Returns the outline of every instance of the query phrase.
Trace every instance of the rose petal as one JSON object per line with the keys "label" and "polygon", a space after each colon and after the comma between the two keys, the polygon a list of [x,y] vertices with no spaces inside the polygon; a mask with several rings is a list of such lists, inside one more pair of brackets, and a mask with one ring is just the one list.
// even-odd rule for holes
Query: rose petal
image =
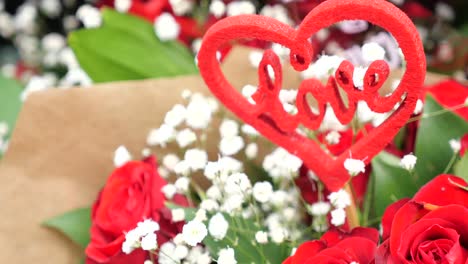
{"label": "rose petal", "polygon": [[[423,241],[421,241],[425,237],[421,237],[421,233],[430,228],[436,225],[442,226],[442,227],[450,229],[454,229],[456,227],[451,223],[443,219],[435,218],[436,219],[424,220],[420,220],[409,227],[405,231],[401,238],[401,240],[396,251],[398,251],[394,255],[398,256],[400,260],[404,261],[405,260],[414,258],[411,253],[411,248],[419,245]],[[437,237],[444,234],[432,234]],[[425,232],[423,235],[427,235]],[[430,230],[433,232],[435,230]]]}
{"label": "rose petal", "polygon": [[385,240],[390,236],[391,228],[394,217],[398,210],[410,200],[409,198],[404,198],[400,200],[391,204],[391,205],[387,207],[383,215],[382,220],[382,226],[383,230],[382,239]]}
{"label": "rose petal", "polygon": [[422,187],[420,189],[415,195],[413,199],[415,201],[423,203],[429,203],[435,205],[441,206],[453,204],[459,204],[468,207],[468,192],[456,185],[467,186],[468,185],[463,179],[456,176],[451,175],[447,174],[443,174],[438,176],[432,180]]}
{"label": "rose petal", "polygon": [[455,225],[457,230],[460,235],[460,240],[463,245],[468,245],[468,207],[464,207],[459,205],[450,205],[442,207],[438,209],[430,212],[423,217],[423,219],[436,219],[440,218],[445,220]]}
{"label": "rose petal", "polygon": [[349,262],[355,261],[359,263],[371,263],[372,260],[374,260],[377,247],[377,243],[371,240],[365,238],[357,237],[351,237],[353,238],[348,238],[342,241],[335,246],[336,248],[340,248],[354,258]]}
{"label": "rose petal", "polygon": [[[443,244],[448,245],[445,251],[440,251],[439,256],[443,257],[449,252],[451,248],[459,238],[457,231],[451,228],[443,227],[437,224],[432,224],[428,228],[417,235],[413,238],[415,239],[411,241],[410,250],[410,254],[413,260],[417,260],[421,257],[420,253],[424,252],[424,248],[430,248],[439,244]],[[410,227],[407,232],[411,232]],[[406,234],[404,238],[407,238]],[[428,221],[426,220],[420,220],[423,221]],[[404,240],[409,240],[408,238]]]}
{"label": "rose petal", "polygon": [[468,133],[464,135],[460,140],[461,144],[460,155],[461,156],[463,157],[465,153],[468,148]]}
{"label": "rose petal", "polygon": [[288,263],[295,264],[302,264],[304,263],[310,258],[319,252],[326,248],[326,246],[323,242],[318,240],[313,240],[315,241],[308,241],[300,245],[293,256],[288,259],[290,259]]}
{"label": "rose petal", "polygon": [[[448,108],[463,104],[468,96],[468,89],[463,85],[459,83],[454,80],[448,80],[439,83],[435,85],[428,88],[427,92],[433,95],[437,102]],[[468,108],[467,107],[456,110],[457,115],[458,114],[466,120],[468,120]]]}

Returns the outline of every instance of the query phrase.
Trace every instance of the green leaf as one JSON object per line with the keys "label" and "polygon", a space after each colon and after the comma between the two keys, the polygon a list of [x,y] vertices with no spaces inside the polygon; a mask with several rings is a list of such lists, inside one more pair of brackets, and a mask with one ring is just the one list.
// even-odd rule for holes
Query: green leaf
{"label": "green leaf", "polygon": [[[238,263],[280,263],[288,257],[292,249],[290,243],[276,244],[271,242],[261,245],[256,244],[255,239],[255,233],[261,230],[254,222],[252,219],[245,219],[239,216],[231,216],[227,214],[223,214],[224,218],[228,221],[229,227],[226,236],[221,240],[216,240],[208,234],[203,241],[203,244],[208,247],[209,251],[215,254],[214,258],[217,258],[216,254],[222,249],[229,247],[235,249],[235,255]],[[168,202],[166,202],[166,206],[170,209],[183,209],[185,212],[185,220],[189,221],[195,218],[196,208],[184,207]],[[208,220],[212,215],[208,214]]]}
{"label": "green leaf", "polygon": [[[9,135],[13,129],[22,104],[20,97],[21,92],[22,88],[16,81],[0,76],[0,122],[6,122],[9,127],[9,132],[5,140],[9,137]],[[1,158],[1,152],[0,155]]]}
{"label": "green leaf", "polygon": [[463,156],[460,161],[458,161],[456,165],[454,167],[454,174],[462,178],[466,181],[468,182],[468,154],[467,154]]}
{"label": "green leaf", "polygon": [[185,214],[185,221],[189,221],[195,218],[196,212],[196,208],[188,207],[183,207],[179,205],[170,202],[166,202],[165,205],[167,208],[172,209],[183,209]]}
{"label": "green leaf", "polygon": [[464,24],[460,27],[459,31],[462,35],[467,36],[468,36],[468,23],[465,24]]}
{"label": "green leaf", "polygon": [[374,180],[373,189],[374,187],[374,202],[375,214],[378,218],[382,216],[387,206],[400,199],[406,197],[411,197],[417,191],[418,187],[413,176],[406,170],[400,166],[400,159],[393,155],[383,151],[372,160],[372,176]]}
{"label": "green leaf", "polygon": [[209,235],[203,240],[203,242],[209,250],[215,254],[214,258],[218,257],[216,254],[222,249],[229,247],[235,249],[235,256],[238,263],[280,263],[288,257],[291,251],[291,246],[287,243],[277,244],[270,242],[263,244],[257,244],[255,240],[255,232],[262,230],[250,219],[245,219],[240,216],[231,216],[227,214],[222,214],[229,224],[229,228],[225,237],[221,240],[216,240]]}
{"label": "green leaf", "polygon": [[197,69],[194,63],[194,58],[189,50],[179,42],[175,41],[160,42],[154,32],[153,25],[142,19],[128,14],[124,14],[105,8],[102,12],[103,18],[103,26],[99,28],[78,30],[69,35],[69,43],[76,55],[81,66],[95,82],[105,82],[123,80],[131,80],[162,77],[167,77],[197,73]]}
{"label": "green leaf", "polygon": [[90,240],[91,215],[91,208],[81,208],[66,213],[48,220],[43,223],[44,226],[49,227],[55,229],[59,231],[65,235],[70,239],[76,243],[84,248],[89,244]]}
{"label": "green leaf", "polygon": [[[453,155],[453,151],[449,144],[449,139],[458,139],[468,132],[468,124],[463,118],[452,112],[448,112],[443,114],[425,118],[420,121],[416,141],[415,154],[418,158],[415,169],[418,186],[422,186],[436,176],[443,173]],[[426,116],[445,109],[435,101],[431,96],[427,96],[424,108],[424,115]]]}

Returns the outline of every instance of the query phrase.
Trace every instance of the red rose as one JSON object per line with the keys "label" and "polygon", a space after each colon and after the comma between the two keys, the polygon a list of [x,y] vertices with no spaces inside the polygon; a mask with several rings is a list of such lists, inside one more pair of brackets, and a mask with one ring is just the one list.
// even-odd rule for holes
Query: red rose
{"label": "red rose", "polygon": [[[454,80],[445,80],[434,85],[426,88],[428,93],[429,93],[434,97],[437,102],[447,108],[454,107],[463,104],[468,96],[468,90],[467,86],[460,83]],[[463,118],[468,121],[468,107],[464,107],[456,110],[455,112]]]}
{"label": "red rose", "polygon": [[[158,243],[162,244],[181,231],[181,224],[172,224],[170,211],[164,205],[166,199],[160,189],[167,183],[159,175],[156,168],[154,158],[150,158],[144,161],[131,161],[116,169],[109,178],[93,206],[92,212],[91,243],[86,247],[87,264],[104,263],[143,263],[148,257],[144,251],[136,250],[127,255],[121,251],[122,244],[125,240],[125,233],[135,228],[137,224],[145,219],[151,219],[159,223],[161,231],[157,231]],[[179,204],[186,205],[185,198],[177,197]]]}
{"label": "red rose", "polygon": [[460,140],[461,143],[460,156],[464,156],[464,155],[468,148],[468,133],[464,135]]}
{"label": "red rose", "polygon": [[384,243],[379,247],[375,263],[408,264],[438,263],[457,264],[463,264],[468,263],[468,197],[467,184],[463,179],[449,175],[439,175],[420,189],[411,200],[407,199],[401,200],[389,206],[385,212],[382,221]]}
{"label": "red rose", "polygon": [[379,237],[378,231],[376,229],[359,227],[354,229],[349,233],[337,230],[331,230],[324,234],[320,240],[315,240],[306,242],[299,246],[294,255],[286,259],[282,264],[331,264],[350,263],[355,262],[361,264],[366,264],[373,263]]}

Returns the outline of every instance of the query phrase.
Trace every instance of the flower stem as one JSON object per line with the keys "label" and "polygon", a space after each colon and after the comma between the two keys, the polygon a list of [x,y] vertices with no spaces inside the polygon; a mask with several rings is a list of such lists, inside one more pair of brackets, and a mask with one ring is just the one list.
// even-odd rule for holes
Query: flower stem
{"label": "flower stem", "polygon": [[355,200],[355,198],[353,194],[351,183],[351,181],[348,181],[344,188],[347,193],[349,194],[351,201],[351,205],[349,205],[346,209],[346,214],[348,221],[348,222],[350,229],[352,229],[359,226],[359,219],[357,206]]}
{"label": "flower stem", "polygon": [[451,168],[452,168],[454,164],[457,159],[458,153],[454,153],[443,173],[444,174],[450,173],[449,172]]}

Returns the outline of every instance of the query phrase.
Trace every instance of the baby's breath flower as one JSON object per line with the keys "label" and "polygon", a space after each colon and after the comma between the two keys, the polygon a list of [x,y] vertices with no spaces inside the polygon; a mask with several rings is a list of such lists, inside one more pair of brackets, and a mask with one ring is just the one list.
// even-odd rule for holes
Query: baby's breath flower
{"label": "baby's breath flower", "polygon": [[225,191],[229,194],[244,194],[250,191],[252,187],[249,179],[246,174],[242,173],[234,173],[227,178],[225,185]]}
{"label": "baby's breath flower", "polygon": [[328,203],[326,202],[320,201],[315,203],[314,203],[310,206],[309,210],[312,215],[315,216],[321,216],[325,215],[330,211],[331,207],[332,206]]}
{"label": "baby's breath flower", "polygon": [[367,69],[368,68],[359,66],[355,68],[353,74],[353,80],[354,86],[361,90],[363,89],[364,83],[364,77],[367,70]]}
{"label": "baby's breath flower", "polygon": [[172,184],[167,184],[161,188],[161,190],[167,199],[171,200],[173,198],[177,191],[177,188]]}
{"label": "baby's breath flower", "polygon": [[422,112],[424,105],[422,101],[423,100],[418,99],[414,110],[413,114],[416,115],[420,114]]}
{"label": "baby's breath flower", "polygon": [[182,194],[187,192],[189,188],[189,185],[190,181],[188,177],[181,177],[176,180],[174,185],[175,185],[177,192],[182,193]]}
{"label": "baby's breath flower", "polygon": [[235,253],[234,249],[230,248],[223,248],[225,249],[221,249],[218,253],[218,258],[217,263],[230,264],[237,264],[237,260],[235,258]]}
{"label": "baby's breath flower", "polygon": [[196,93],[191,96],[190,101],[186,109],[186,124],[194,129],[205,129],[211,121],[212,117],[212,106],[210,106],[209,101],[200,94]]}
{"label": "baby's breath flower", "polygon": [[359,174],[360,173],[364,173],[365,171],[365,163],[361,160],[349,158],[345,160],[344,165],[345,168],[351,176],[355,176]]}
{"label": "baby's breath flower", "polygon": [[216,18],[220,18],[221,17],[225,14],[226,10],[226,6],[223,1],[219,0],[215,0],[211,2],[209,9],[210,13],[214,15]]}
{"label": "baby's breath flower", "polygon": [[114,154],[114,163],[115,167],[120,167],[132,159],[131,155],[125,146],[119,146],[116,150]]}
{"label": "baby's breath flower", "polygon": [[219,209],[219,205],[215,200],[211,199],[203,199],[200,204],[200,208],[201,208],[209,212],[212,211],[218,210]]}
{"label": "baby's breath flower", "polygon": [[259,133],[256,129],[249,125],[248,124],[244,124],[243,126],[242,124],[241,130],[245,135],[252,136],[258,136],[259,134]]}
{"label": "baby's breath flower", "polygon": [[162,163],[168,170],[173,171],[177,163],[181,161],[180,160],[177,155],[173,154],[168,154],[163,158]]}
{"label": "baby's breath flower", "polygon": [[177,16],[181,16],[186,14],[193,10],[193,1],[189,0],[169,0],[169,2],[175,15]]}
{"label": "baby's breath flower", "polygon": [[381,47],[378,43],[372,42],[368,43],[367,43],[362,46],[362,54],[363,58],[366,62],[370,62],[378,60],[382,60],[385,59],[385,49]]}
{"label": "baby's breath flower", "polygon": [[345,190],[341,189],[341,190],[332,193],[328,195],[328,198],[334,207],[339,208],[344,208],[350,205],[351,205],[351,200],[349,195]]}
{"label": "baby's breath flower", "polygon": [[99,27],[102,23],[102,18],[99,9],[96,8],[90,5],[85,4],[78,8],[76,16],[78,17],[78,19],[82,21],[83,25],[87,28],[94,28]]}
{"label": "baby's breath flower", "polygon": [[176,39],[179,35],[180,31],[180,26],[174,18],[170,13],[165,12],[155,19],[154,24],[154,29],[157,36],[161,41],[167,41]]}
{"label": "baby's breath flower", "polygon": [[335,56],[321,55],[317,61],[309,66],[310,67],[301,73],[302,79],[317,78],[319,79],[326,78],[331,75],[334,75],[340,64],[343,62],[344,58],[337,56],[333,55]]}
{"label": "baby's breath flower", "polygon": [[140,247],[144,250],[151,250],[156,249],[157,245],[156,236],[155,232],[161,228],[158,223],[150,219],[147,219],[143,221],[138,223],[136,228],[131,230],[125,234],[125,240],[122,245],[122,251],[127,254],[129,254],[134,250]]}
{"label": "baby's breath flower", "polygon": [[297,175],[299,169],[302,165],[302,160],[286,151],[285,149],[281,148],[277,148],[270,154],[266,156],[263,162],[263,168],[269,173],[271,177],[275,179],[284,178],[288,178],[293,175]]}
{"label": "baby's breath flower", "polygon": [[344,224],[345,222],[346,217],[346,213],[344,209],[340,208],[338,208],[332,211],[331,212],[331,224],[333,224],[335,226],[340,226]]}
{"label": "baby's breath flower", "polygon": [[195,246],[199,243],[206,237],[207,233],[207,229],[205,225],[201,222],[196,220],[192,220],[184,225],[183,228],[182,235],[185,242],[186,243],[191,246]]}
{"label": "baby's breath flower", "polygon": [[141,243],[141,248],[148,251],[155,250],[157,247],[157,237],[155,233],[149,233],[142,238]]}
{"label": "baby's breath flower", "polygon": [[454,153],[458,153],[459,152],[461,148],[461,144],[460,140],[455,139],[451,139],[450,141],[449,139],[449,144]]}
{"label": "baby's breath flower", "polygon": [[229,119],[225,119],[221,124],[219,130],[222,138],[230,138],[234,137],[238,135],[239,126],[237,122],[233,120]]}
{"label": "baby's breath flower", "polygon": [[229,224],[221,213],[217,213],[210,219],[208,228],[209,232],[210,235],[216,240],[221,240],[226,236],[229,226]]}
{"label": "baby's breath flower", "polygon": [[190,166],[188,162],[184,160],[180,160],[174,167],[174,171],[177,175],[181,175],[186,176],[190,173]]}
{"label": "baby's breath flower", "polygon": [[195,171],[197,170],[204,169],[208,159],[208,156],[205,150],[197,149],[190,149],[185,152],[184,159],[187,163],[190,168]]}
{"label": "baby's breath flower", "polygon": [[412,154],[408,154],[404,156],[403,157],[400,162],[400,165],[405,169],[409,171],[413,170],[415,166],[417,159],[418,158],[414,155]]}
{"label": "baby's breath flower", "polygon": [[177,133],[176,140],[178,144],[181,148],[184,148],[188,146],[196,141],[196,135],[193,131],[188,128],[187,128]]}
{"label": "baby's breath flower", "polygon": [[257,157],[258,151],[258,145],[255,143],[250,143],[246,146],[245,151],[246,157],[249,159],[255,159]]}
{"label": "baby's breath flower", "polygon": [[194,220],[196,220],[202,222],[206,221],[207,220],[207,216],[206,209],[205,211],[202,207],[200,210],[199,208],[195,214],[195,216]]}
{"label": "baby's breath flower", "polygon": [[326,140],[328,144],[333,145],[338,144],[340,140],[341,136],[339,132],[335,131],[331,131],[325,136],[325,140]]}
{"label": "baby's breath flower", "polygon": [[360,123],[366,123],[373,120],[375,118],[376,114],[376,113],[371,110],[368,105],[365,101],[360,100],[358,103],[357,110],[357,116]]}
{"label": "baby's breath flower", "polygon": [[191,248],[187,257],[186,256],[186,261],[187,259],[188,263],[197,264],[208,264],[212,263],[212,260],[209,254],[210,254],[210,252],[200,246],[196,246],[196,247]]}
{"label": "baby's breath flower", "polygon": [[177,259],[183,259],[187,257],[189,252],[188,247],[184,245],[180,244],[177,244],[175,249],[174,252],[174,257]]}
{"label": "baby's breath flower", "polygon": [[185,119],[186,114],[186,110],[185,107],[180,104],[177,104],[173,106],[171,110],[166,113],[164,121],[167,124],[173,127],[175,127],[181,124]]}
{"label": "baby's breath flower", "polygon": [[230,2],[227,6],[227,16],[235,16],[245,14],[254,14],[256,13],[256,9],[254,5],[250,1],[242,0],[240,1],[234,1]]}
{"label": "baby's breath flower", "polygon": [[236,136],[232,137],[222,138],[219,144],[219,148],[221,153],[224,155],[229,156],[237,154],[244,146],[244,141],[242,137],[238,136]]}
{"label": "baby's breath flower", "polygon": [[130,8],[132,4],[132,0],[115,0],[114,2],[114,6],[117,11],[123,13],[127,13]]}
{"label": "baby's breath flower", "polygon": [[179,260],[176,260],[174,254],[176,247],[176,245],[172,242],[168,241],[160,246],[160,250],[158,256],[158,263],[161,264],[174,264],[174,261],[178,261],[175,263],[179,263]]}
{"label": "baby's breath flower", "polygon": [[243,203],[245,199],[245,197],[241,194],[232,194],[225,200],[222,206],[222,210],[232,215],[240,209],[241,209]]}
{"label": "baby's breath flower", "polygon": [[263,182],[256,182],[253,188],[253,195],[256,200],[261,203],[264,203],[269,202],[273,194],[273,187],[271,184],[271,183],[265,181]]}
{"label": "baby's breath flower", "polygon": [[172,221],[177,222],[184,221],[185,219],[185,211],[181,208],[175,208],[177,209],[172,209],[171,212],[172,217]]}
{"label": "baby's breath flower", "polygon": [[255,235],[256,242],[260,244],[266,244],[268,241],[268,236],[267,232],[263,231],[257,231]]}
{"label": "baby's breath flower", "polygon": [[166,124],[162,124],[160,128],[151,130],[147,138],[147,144],[151,146],[156,146],[158,145],[162,147],[165,147],[167,143],[168,143],[173,140],[175,135],[175,131],[173,127]]}
{"label": "baby's breath flower", "polygon": [[277,244],[279,244],[283,242],[286,239],[287,235],[287,231],[283,228],[278,228],[277,230],[273,230],[270,232],[270,236],[273,242]]}

